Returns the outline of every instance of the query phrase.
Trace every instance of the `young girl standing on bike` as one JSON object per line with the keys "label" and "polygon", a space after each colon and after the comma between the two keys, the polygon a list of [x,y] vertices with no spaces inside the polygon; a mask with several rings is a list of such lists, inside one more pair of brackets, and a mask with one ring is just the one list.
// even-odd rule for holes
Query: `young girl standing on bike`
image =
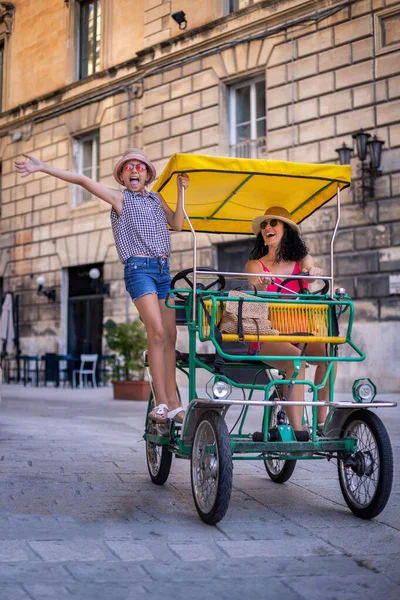
{"label": "young girl standing on bike", "polygon": [[146,186],[156,179],[156,171],[154,165],[140,149],[130,149],[114,164],[114,177],[125,189],[121,191],[112,189],[81,174],[59,169],[47,164],[28,154],[24,154],[25,160],[15,162],[17,171],[24,177],[39,171],[81,187],[111,205],[111,225],[118,254],[124,265],[124,278],[126,287],[144,323],[148,338],[148,360],[153,382],[157,404],[148,418],[163,424],[170,418],[182,422],[184,414],[176,394],[176,369],[175,352],[176,334],[175,311],[166,307],[165,299],[170,288],[169,258],[170,252],[170,239],[168,225],[175,231],[181,231],[184,221],[182,206],[183,190],[189,186],[189,177],[185,174],[178,176],[177,204],[175,212],[169,208],[160,193],[146,191]]}

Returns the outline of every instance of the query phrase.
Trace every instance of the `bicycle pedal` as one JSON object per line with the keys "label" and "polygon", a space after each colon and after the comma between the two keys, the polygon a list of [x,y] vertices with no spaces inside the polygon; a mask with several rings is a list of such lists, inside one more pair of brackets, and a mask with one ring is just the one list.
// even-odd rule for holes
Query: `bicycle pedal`
{"label": "bicycle pedal", "polygon": [[294,431],[295,436],[297,441],[300,442],[308,442],[310,438],[310,436],[309,431],[305,430],[302,430],[298,431]]}
{"label": "bicycle pedal", "polygon": [[156,422],[156,426],[157,434],[163,437],[165,436],[169,436],[170,432],[170,424],[168,423],[163,423],[157,424]]}
{"label": "bicycle pedal", "polygon": [[277,414],[277,424],[280,425],[286,424],[287,420],[286,418],[286,414],[284,410],[280,410]]}
{"label": "bicycle pedal", "polygon": [[[278,431],[273,429],[272,429],[268,431],[267,437],[267,441],[273,442],[279,440]],[[264,436],[263,432],[257,431],[253,433],[252,438],[254,442],[263,442],[264,440]]]}

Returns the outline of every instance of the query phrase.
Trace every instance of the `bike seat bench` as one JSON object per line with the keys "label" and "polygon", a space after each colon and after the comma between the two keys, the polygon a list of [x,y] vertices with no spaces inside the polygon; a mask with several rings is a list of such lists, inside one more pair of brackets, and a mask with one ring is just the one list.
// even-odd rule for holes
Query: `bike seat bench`
{"label": "bike seat bench", "polygon": [[[266,300],[268,307],[268,318],[270,319],[272,328],[278,330],[280,335],[268,335],[244,334],[244,342],[273,342],[306,343],[342,344],[346,343],[346,337],[333,334],[334,324],[334,305],[326,303],[282,302],[271,302]],[[211,338],[212,300],[203,300],[203,308],[200,322],[202,339],[207,340]],[[221,323],[225,300],[217,300],[216,305],[216,314],[215,323]],[[237,334],[221,332],[222,342],[235,342],[240,341]]]}

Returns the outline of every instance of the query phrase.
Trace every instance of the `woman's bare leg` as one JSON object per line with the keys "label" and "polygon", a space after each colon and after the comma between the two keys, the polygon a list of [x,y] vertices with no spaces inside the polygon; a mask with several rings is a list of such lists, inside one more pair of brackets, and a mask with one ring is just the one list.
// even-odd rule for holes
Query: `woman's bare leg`
{"label": "woman's bare leg", "polygon": [[[273,357],[275,355],[292,357],[292,359],[300,355],[300,350],[296,347],[289,343],[281,342],[267,342],[262,345],[259,355],[264,355]],[[302,425],[303,407],[299,406],[288,406],[286,409],[292,428],[297,431],[302,429]],[[274,361],[273,358],[264,361],[268,364],[280,370],[285,370],[286,374],[286,379],[291,379],[294,373],[294,365],[293,360],[283,361]],[[291,391],[290,398],[291,401],[304,401],[304,385],[298,384],[294,384]],[[305,363],[302,362],[299,374],[297,379],[304,379],[305,375]],[[288,386],[284,385],[282,390],[285,397],[287,394]]]}
{"label": "woman's bare leg", "polygon": [[147,294],[135,300],[135,305],[144,323],[146,329],[148,340],[148,362],[153,382],[157,405],[162,404],[169,406],[169,400],[167,392],[166,379],[165,359],[166,337],[160,305],[157,294]]}
{"label": "woman's bare leg", "polygon": [[[308,344],[306,351],[306,355],[311,357],[314,356],[326,356],[326,348],[324,344]],[[326,362],[319,362],[317,363],[310,360],[310,364],[316,365],[316,369],[314,377],[314,384],[319,385],[322,381],[326,372]],[[322,402],[329,402],[329,379],[324,387],[318,391],[318,400]],[[318,413],[317,418],[318,424],[323,424],[325,421],[327,413],[327,407],[318,407]],[[334,365],[334,377],[336,380],[337,370],[337,362]]]}

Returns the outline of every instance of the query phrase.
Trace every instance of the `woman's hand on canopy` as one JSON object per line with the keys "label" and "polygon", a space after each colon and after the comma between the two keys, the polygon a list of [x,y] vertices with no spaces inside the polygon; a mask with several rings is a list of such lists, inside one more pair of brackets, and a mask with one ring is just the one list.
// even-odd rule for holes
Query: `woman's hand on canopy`
{"label": "woman's hand on canopy", "polygon": [[27,160],[21,161],[15,161],[14,165],[15,164],[17,172],[21,174],[21,177],[25,177],[38,171],[40,171],[44,164],[38,159],[28,154],[23,154],[23,156],[27,158]]}

